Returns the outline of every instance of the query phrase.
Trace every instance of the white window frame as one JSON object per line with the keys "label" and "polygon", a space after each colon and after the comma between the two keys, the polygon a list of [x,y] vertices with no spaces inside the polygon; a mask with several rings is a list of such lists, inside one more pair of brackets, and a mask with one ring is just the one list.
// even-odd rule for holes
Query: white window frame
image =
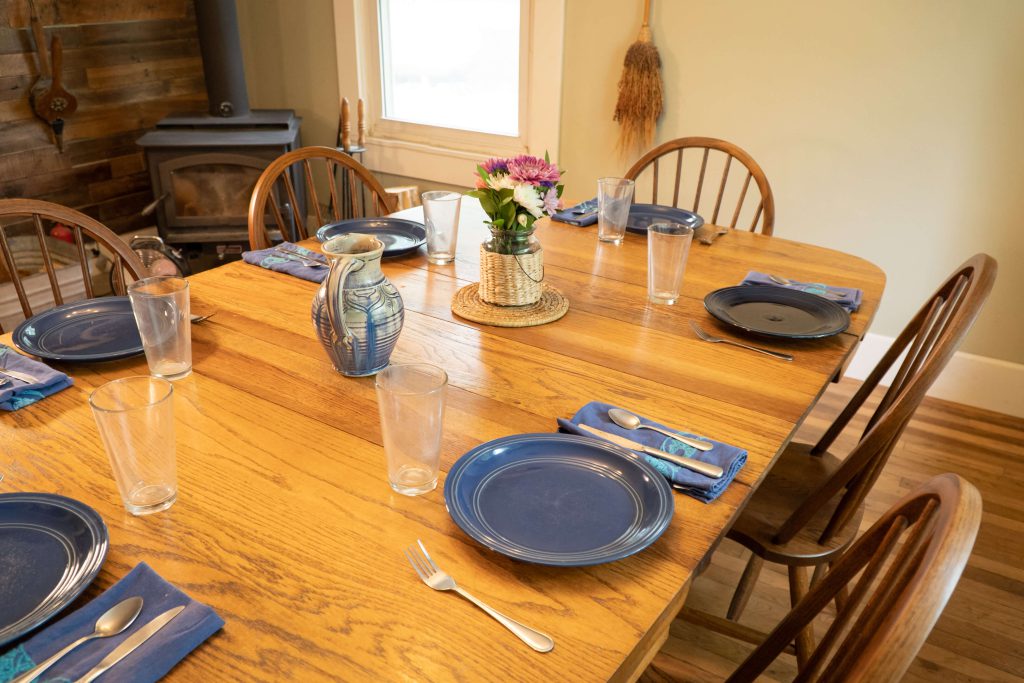
{"label": "white window frame", "polygon": [[519,136],[512,137],[383,119],[380,67],[380,55],[377,0],[334,0],[339,92],[354,104],[355,97],[364,99],[367,121],[366,165],[377,172],[466,186],[472,184],[475,165],[490,156],[504,157],[527,153],[542,156],[547,151],[554,160],[558,155],[564,34],[565,0],[521,0],[521,25],[519,115]]}

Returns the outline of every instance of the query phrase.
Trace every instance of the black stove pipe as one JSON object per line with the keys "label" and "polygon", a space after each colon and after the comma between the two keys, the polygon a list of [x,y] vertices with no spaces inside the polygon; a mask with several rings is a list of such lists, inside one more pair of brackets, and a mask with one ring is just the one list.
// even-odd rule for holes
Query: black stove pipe
{"label": "black stove pipe", "polygon": [[196,14],[206,87],[209,100],[210,115],[221,117],[235,117],[248,115],[250,111],[243,64],[236,9],[235,0],[195,0]]}

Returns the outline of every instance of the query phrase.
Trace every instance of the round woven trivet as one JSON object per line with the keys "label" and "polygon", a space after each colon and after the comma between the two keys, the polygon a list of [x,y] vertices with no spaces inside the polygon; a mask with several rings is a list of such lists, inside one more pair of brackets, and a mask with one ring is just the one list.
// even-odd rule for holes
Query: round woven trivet
{"label": "round woven trivet", "polygon": [[567,311],[569,307],[568,299],[553,287],[543,284],[541,297],[536,303],[520,306],[497,306],[483,301],[479,295],[479,283],[474,283],[461,288],[453,297],[451,308],[456,315],[471,321],[493,326],[506,327],[524,327],[541,325],[560,319]]}

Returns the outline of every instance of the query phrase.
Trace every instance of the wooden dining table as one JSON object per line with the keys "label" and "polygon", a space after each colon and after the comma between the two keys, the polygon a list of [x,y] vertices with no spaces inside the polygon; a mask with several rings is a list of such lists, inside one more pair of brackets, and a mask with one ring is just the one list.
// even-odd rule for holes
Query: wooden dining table
{"label": "wooden dining table", "polygon": [[[675,306],[650,304],[646,296],[647,251],[644,235],[628,234],[621,245],[598,243],[595,229],[543,221],[535,234],[543,245],[546,282],[569,297],[570,311],[557,322],[526,328],[487,327],[453,316],[450,300],[459,288],[478,280],[479,247],[486,235],[479,206],[465,199],[455,263],[431,266],[422,251],[384,261],[384,272],[398,288],[406,305],[405,324],[391,361],[436,363],[449,377],[439,486],[419,498],[396,494],[388,485],[373,378],[346,378],[335,371],[313,333],[309,306],[317,284],[237,261],[190,277],[192,312],[217,314],[192,329],[194,373],[174,384],[179,496],[173,508],[151,516],[134,517],[123,509],[87,400],[91,390],[115,378],[148,373],[144,358],[85,365],[56,365],[74,377],[74,386],[20,411],[0,415],[0,492],[50,491],[77,499],[99,511],[110,530],[109,556],[93,585],[76,604],[96,596],[142,561],[225,619],[225,627],[170,671],[168,680],[539,680],[628,680],[637,677],[661,646],[693,580],[802,420],[856,347],[876,312],[886,280],[878,267],[856,256],[776,237],[735,231],[690,251],[682,296]],[[643,552],[619,561],[588,567],[551,567],[515,561],[479,545],[456,526],[446,511],[442,480],[457,459],[478,444],[514,433],[555,432],[556,422],[594,399],[618,405],[654,420],[744,448],[749,460],[720,498],[708,504],[676,492],[674,516],[664,534]],[[704,311],[703,298],[713,289],[738,284],[750,270],[863,289],[864,301],[847,331],[825,339],[801,341],[746,339],[796,357],[793,363],[696,338],[689,320],[722,337],[741,338]],[[453,594],[432,591],[420,581],[402,552],[418,539],[457,582],[497,609],[552,636],[557,645],[546,655],[532,651],[482,611]]]}

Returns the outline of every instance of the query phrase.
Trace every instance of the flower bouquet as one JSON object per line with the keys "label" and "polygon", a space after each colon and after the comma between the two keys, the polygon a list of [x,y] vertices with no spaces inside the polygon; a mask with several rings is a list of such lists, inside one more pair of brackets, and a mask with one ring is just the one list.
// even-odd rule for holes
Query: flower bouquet
{"label": "flower bouquet", "polygon": [[560,200],[564,187],[560,182],[561,173],[557,166],[552,165],[546,153],[544,159],[533,156],[523,155],[508,159],[492,158],[477,167],[476,189],[467,193],[479,200],[483,209],[490,219],[487,223],[492,231],[493,252],[501,254],[512,254],[521,253],[534,229],[534,222],[545,215],[551,215],[560,209]]}

